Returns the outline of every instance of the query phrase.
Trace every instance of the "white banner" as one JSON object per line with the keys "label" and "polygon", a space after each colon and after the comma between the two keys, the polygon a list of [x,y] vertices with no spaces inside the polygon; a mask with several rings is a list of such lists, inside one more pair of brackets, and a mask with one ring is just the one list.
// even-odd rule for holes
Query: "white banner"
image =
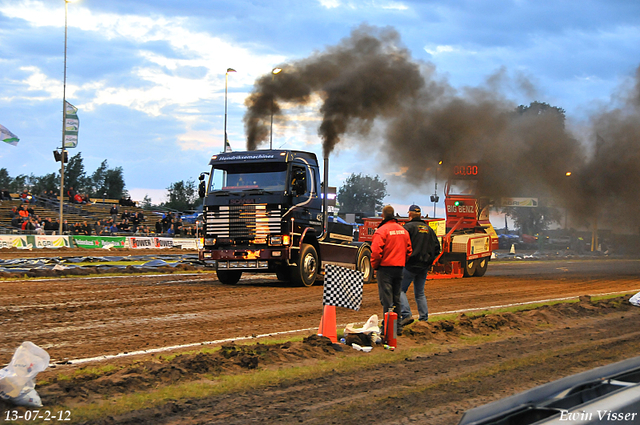
{"label": "white banner", "polygon": [[133,249],[156,248],[155,238],[151,237],[129,237],[127,238],[130,248]]}
{"label": "white banner", "polygon": [[198,249],[198,239],[192,238],[186,239],[179,239],[177,238],[173,240],[173,244],[176,248],[189,249]]}
{"label": "white banner", "polygon": [[167,238],[159,237],[157,238],[153,238],[157,241],[155,241],[157,249],[158,248],[173,248],[174,244],[174,242],[173,238]]}
{"label": "white banner", "polygon": [[0,235],[0,248],[26,248],[28,245],[27,236],[23,235],[14,236],[4,235]]}
{"label": "white banner", "polygon": [[200,239],[192,238],[180,238],[158,237],[127,237],[126,247],[133,249],[160,249],[177,247],[177,248],[198,250],[202,245]]}
{"label": "white banner", "polygon": [[501,198],[501,205],[504,207],[538,207],[538,198]]}
{"label": "white banner", "polygon": [[39,235],[35,235],[35,247],[40,248],[53,248],[70,247],[70,241],[68,236],[61,236]]}

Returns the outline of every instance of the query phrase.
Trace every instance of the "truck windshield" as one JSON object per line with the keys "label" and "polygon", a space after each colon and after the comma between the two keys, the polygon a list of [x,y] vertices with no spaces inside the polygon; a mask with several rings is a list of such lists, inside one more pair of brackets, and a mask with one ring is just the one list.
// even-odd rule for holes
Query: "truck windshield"
{"label": "truck windshield", "polygon": [[476,191],[477,184],[477,180],[471,180],[463,179],[465,180],[460,179],[460,180],[449,180],[448,193],[450,195],[475,195]]}
{"label": "truck windshield", "polygon": [[210,191],[214,192],[219,191],[235,192],[256,189],[273,192],[284,191],[286,186],[286,164],[272,164],[272,167],[261,169],[263,167],[252,167],[248,170],[249,167],[220,169],[213,169],[213,176]]}

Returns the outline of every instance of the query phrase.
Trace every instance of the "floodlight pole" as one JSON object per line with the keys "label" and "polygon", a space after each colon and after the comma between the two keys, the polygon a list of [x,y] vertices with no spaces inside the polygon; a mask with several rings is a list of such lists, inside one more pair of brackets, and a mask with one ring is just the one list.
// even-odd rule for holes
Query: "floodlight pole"
{"label": "floodlight pole", "polygon": [[64,66],[63,89],[63,103],[62,138],[61,155],[60,159],[61,165],[60,176],[61,174],[59,208],[59,234],[62,235],[63,231],[63,212],[64,190],[64,170],[65,148],[65,136],[66,114],[66,95],[67,57],[67,31],[68,27],[67,23],[68,9],[68,0],[65,0],[65,29],[64,52]]}
{"label": "floodlight pole", "polygon": [[437,196],[437,187],[438,169],[440,165],[441,165],[443,161],[441,159],[436,166],[435,169],[435,179],[434,198],[433,217],[434,219],[436,216],[436,206],[438,201],[436,200]]}
{"label": "floodlight pole", "polygon": [[236,72],[233,68],[228,68],[225,74],[225,106],[224,127],[224,147],[223,152],[227,152],[227,146],[228,142],[227,133],[227,107],[228,85],[228,76],[229,72]]}
{"label": "floodlight pole", "polygon": [[[270,134],[270,150],[272,150],[272,145],[273,125],[273,112],[274,104],[273,95],[271,98],[271,113]],[[282,71],[282,69],[277,67],[272,69],[272,82],[274,81],[275,75],[276,75]]]}

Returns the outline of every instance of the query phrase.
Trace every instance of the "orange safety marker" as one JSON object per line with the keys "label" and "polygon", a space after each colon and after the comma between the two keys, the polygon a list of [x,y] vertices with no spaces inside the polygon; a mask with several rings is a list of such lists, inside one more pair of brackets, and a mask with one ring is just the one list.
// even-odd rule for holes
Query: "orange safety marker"
{"label": "orange safety marker", "polygon": [[318,335],[328,337],[333,343],[337,343],[337,334],[336,313],[335,306],[324,305],[323,314],[320,323],[318,331]]}

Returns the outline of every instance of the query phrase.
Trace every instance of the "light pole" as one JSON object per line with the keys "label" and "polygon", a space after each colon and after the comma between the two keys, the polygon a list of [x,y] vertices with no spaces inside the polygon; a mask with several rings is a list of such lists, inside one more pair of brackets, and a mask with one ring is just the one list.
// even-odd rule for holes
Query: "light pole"
{"label": "light pole", "polygon": [[[272,141],[273,121],[273,110],[274,104],[273,97],[272,95],[271,102],[271,114],[270,135],[270,150],[272,150]],[[282,69],[277,67],[272,69],[272,82],[274,81],[275,75],[276,75],[282,71]]]}
{"label": "light pole", "polygon": [[59,209],[59,234],[62,235],[63,229],[63,211],[64,189],[64,162],[66,154],[65,149],[65,136],[66,114],[66,87],[67,65],[66,66],[67,58],[67,36],[68,22],[67,18],[68,14],[68,3],[76,0],[65,0],[65,28],[64,51],[64,66],[63,89],[63,104],[62,102],[63,109],[61,155],[60,154],[61,169],[60,173],[61,175]]}
{"label": "light pole", "polygon": [[227,136],[227,104],[228,82],[228,74],[231,72],[235,72],[237,71],[231,68],[228,68],[225,74],[225,107],[224,128],[224,152],[227,152],[227,147],[230,147]]}
{"label": "light pole", "polygon": [[436,205],[439,200],[439,198],[437,194],[437,182],[438,170],[439,166],[444,162],[440,160],[435,168],[435,185],[434,194],[431,196],[431,200],[434,204],[433,214],[433,218],[435,218],[436,214]]}
{"label": "light pole", "polygon": [[[565,205],[565,230],[567,230],[568,220],[568,209]],[[572,174],[572,172],[571,171],[567,171],[565,174],[566,177],[570,177]]]}

